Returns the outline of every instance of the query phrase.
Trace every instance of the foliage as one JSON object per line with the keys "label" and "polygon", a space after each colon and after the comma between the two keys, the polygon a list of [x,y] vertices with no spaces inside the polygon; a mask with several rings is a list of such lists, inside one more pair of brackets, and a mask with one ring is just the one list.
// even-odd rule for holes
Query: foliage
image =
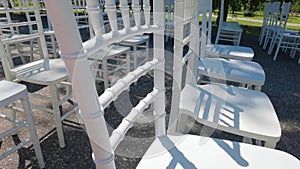
{"label": "foliage", "polygon": [[260,7],[260,2],[263,0],[240,0],[242,1],[243,11],[244,16],[251,16],[251,17],[255,16],[255,11],[258,11]]}
{"label": "foliage", "polygon": [[231,0],[229,6],[231,13],[233,14],[237,11],[241,11],[242,7],[242,3],[241,0]]}
{"label": "foliage", "polygon": [[292,2],[291,9],[292,13],[300,13],[300,0],[295,0]]}

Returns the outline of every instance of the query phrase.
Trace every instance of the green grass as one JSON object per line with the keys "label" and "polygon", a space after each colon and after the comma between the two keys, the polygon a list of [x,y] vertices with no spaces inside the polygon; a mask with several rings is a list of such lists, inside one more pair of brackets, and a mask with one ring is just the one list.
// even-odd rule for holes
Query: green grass
{"label": "green grass", "polygon": [[[255,17],[247,17],[242,15],[242,12],[236,12],[237,16],[237,18],[245,18],[250,19],[250,20],[250,21],[239,20],[227,18],[227,21],[232,21],[237,22],[243,27],[244,31],[244,32],[249,33],[255,35],[259,35],[262,24],[262,23],[251,21],[251,18],[253,20],[263,20],[263,13],[261,12],[257,12]],[[299,24],[300,24],[300,17],[298,16],[289,16],[288,23]],[[287,25],[287,29],[290,29],[295,30],[300,32],[300,26],[293,26]],[[213,17],[213,22],[217,21],[216,20],[216,17]],[[199,21],[201,21],[201,17],[199,17]],[[228,16],[231,16],[231,14],[228,14]]]}
{"label": "green grass", "polygon": [[[241,12],[235,12],[235,14],[233,15],[235,15],[239,18],[246,18],[256,20],[263,20],[264,16],[264,13],[262,11],[259,11],[255,12],[256,15],[252,17],[243,16],[243,13]],[[288,21],[288,23],[300,24],[300,16],[298,15],[299,16],[294,16],[290,15]],[[228,16],[232,16],[232,14],[230,13],[228,13]],[[217,13],[216,14],[217,16]]]}

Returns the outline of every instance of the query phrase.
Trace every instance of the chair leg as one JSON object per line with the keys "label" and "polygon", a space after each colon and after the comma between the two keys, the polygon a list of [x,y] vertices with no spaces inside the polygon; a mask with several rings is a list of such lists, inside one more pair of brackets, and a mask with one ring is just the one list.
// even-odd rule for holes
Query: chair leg
{"label": "chair leg", "polygon": [[273,148],[273,150],[276,146],[277,142],[269,141],[265,141],[265,143],[264,147]]}
{"label": "chair leg", "polygon": [[264,41],[263,48],[265,50],[269,42],[270,30],[269,31],[268,30]]}
{"label": "chair leg", "polygon": [[261,91],[261,89],[262,87],[258,85],[254,85],[254,90]]}
{"label": "chair leg", "polygon": [[253,144],[252,139],[247,137],[243,137],[243,141],[244,143]]}
{"label": "chair leg", "polygon": [[188,133],[190,129],[187,124],[188,124],[188,116],[184,114],[181,114],[179,117],[176,128],[176,132],[181,133]]}
{"label": "chair leg", "polygon": [[134,67],[133,65],[134,69],[136,69],[138,64],[137,61],[138,63],[137,56],[137,52],[136,54],[137,50],[137,46],[135,44],[133,47],[133,53]]}
{"label": "chair leg", "polygon": [[218,44],[220,34],[220,30],[219,29],[221,28],[218,28],[217,36],[215,42],[215,44]]}
{"label": "chair leg", "polygon": [[126,55],[126,61],[127,67],[126,65],[127,71],[127,75],[131,70],[130,57],[130,52],[127,52]]}
{"label": "chair leg", "polygon": [[150,52],[149,54],[150,50],[149,52],[149,38],[146,42],[146,53],[147,57],[146,55],[146,61],[149,61]]}
{"label": "chair leg", "polygon": [[103,70],[103,74],[104,84],[104,89],[107,89],[109,87],[108,76],[108,72],[107,59],[104,58],[102,62],[102,66],[101,64]]}
{"label": "chair leg", "polygon": [[65,142],[64,137],[62,124],[61,117],[61,113],[59,107],[59,100],[58,92],[57,88],[55,84],[49,86],[51,91],[50,90],[51,94],[52,106],[53,106],[54,120],[58,137],[59,143],[60,148],[64,148],[65,146]]}
{"label": "chair leg", "polygon": [[[277,34],[275,37],[275,33],[273,37],[272,37],[270,45],[268,50],[268,54],[271,55],[277,41]],[[279,44],[280,43],[276,44],[279,45]]]}
{"label": "chair leg", "polygon": [[281,46],[282,39],[280,39],[277,45],[277,47],[273,60],[275,61],[277,58],[279,51],[279,50]]}
{"label": "chair leg", "polygon": [[22,101],[22,104],[25,114],[26,121],[30,132],[31,138],[33,142],[33,145],[36,157],[40,168],[45,168],[45,165],[41,149],[38,138],[34,125],[34,122],[32,117],[30,105],[28,100],[28,96],[27,98],[24,98],[20,101]]}

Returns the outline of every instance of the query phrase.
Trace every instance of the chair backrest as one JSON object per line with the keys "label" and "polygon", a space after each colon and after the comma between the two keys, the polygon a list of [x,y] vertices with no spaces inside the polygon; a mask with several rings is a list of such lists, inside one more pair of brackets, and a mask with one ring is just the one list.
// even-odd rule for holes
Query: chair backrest
{"label": "chair backrest", "polygon": [[[11,1],[7,0],[0,1],[2,6],[0,9],[1,12],[5,13],[7,18],[8,18],[7,22],[1,24],[1,29],[4,33],[8,27],[11,31],[6,32],[6,36],[2,37],[0,42],[1,50],[1,55],[0,55],[4,70],[6,79],[9,80],[15,80],[15,76],[20,73],[24,73],[38,69],[49,69],[48,54],[44,35],[43,30],[41,18],[37,0],[28,1],[28,0]],[[25,69],[21,69],[16,72],[12,72],[12,68],[13,69],[20,66],[15,64],[14,61],[15,58],[22,58],[22,64],[27,64],[28,60],[23,58],[28,56],[26,56],[26,52],[29,52],[31,56],[30,57],[29,61],[32,62],[36,60],[40,60],[37,65],[33,67],[29,66],[25,71]],[[34,53],[34,51],[38,51],[38,53]],[[28,47],[21,47],[27,45]],[[23,13],[25,15],[20,15]],[[16,17],[12,18],[11,16]]]}
{"label": "chair backrest", "polygon": [[[113,151],[122,139],[134,120],[149,104],[153,103],[156,129],[156,136],[165,135],[165,110],[164,77],[164,45],[160,42],[164,42],[164,5],[163,1],[153,1],[153,22],[150,22],[150,5],[149,0],[144,0],[142,8],[138,0],[132,0],[132,6],[129,6],[127,0],[120,0],[122,17],[124,25],[124,29],[118,29],[116,12],[117,14],[117,9],[114,0],[106,0],[105,2],[108,19],[111,29],[109,33],[104,33],[103,28],[104,26],[100,16],[102,11],[98,0],[87,0],[87,6],[90,21],[96,36],[82,44],[80,37],[79,32],[76,28],[75,18],[72,12],[71,3],[67,1],[55,0],[45,0],[47,10],[54,28],[61,53],[61,57],[65,61],[76,97],[81,110],[81,117],[83,118],[90,140],[93,151],[93,157],[97,168],[115,168],[113,155]],[[92,74],[88,66],[87,56],[103,50],[107,50],[108,46],[113,43],[117,43],[131,36],[153,32],[154,54],[153,60],[147,62],[116,82],[113,86],[105,90],[103,94],[98,98]],[[110,138],[109,137],[103,114],[105,108],[133,83],[150,70],[154,70],[154,89],[132,109],[119,126],[115,129]],[[132,8],[135,21],[135,26],[129,25],[129,14],[128,9]],[[141,11],[144,11],[145,20],[145,24],[141,24],[140,19]]]}
{"label": "chair backrest", "polygon": [[270,12],[272,3],[270,2],[269,2],[265,4],[264,11],[264,18],[262,26],[268,25],[267,24],[270,17],[268,16],[270,16]]}
{"label": "chair backrest", "polygon": [[273,26],[277,26],[278,20],[280,16],[280,6],[281,2],[273,2],[270,8],[270,15],[269,24],[267,25]]}
{"label": "chair backrest", "polygon": [[198,9],[198,1],[188,0],[175,0],[175,22],[174,39],[173,74],[172,99],[171,110],[169,122],[168,132],[173,133],[177,131],[177,122],[179,115],[179,105],[181,101],[181,92],[184,88],[186,84],[196,85],[197,69],[198,60],[199,56],[199,32]]}
{"label": "chair backrest", "polygon": [[205,52],[206,44],[211,44],[212,25],[212,0],[199,0],[199,5],[198,12],[199,10],[199,15],[202,19],[202,21],[200,25],[199,24],[200,34],[200,55],[201,57],[205,57],[206,56]]}
{"label": "chair backrest", "polygon": [[289,3],[283,2],[281,11],[280,16],[280,20],[279,20],[277,33],[280,33],[282,36],[285,31],[287,22],[289,17],[289,14],[291,3],[290,1]]}

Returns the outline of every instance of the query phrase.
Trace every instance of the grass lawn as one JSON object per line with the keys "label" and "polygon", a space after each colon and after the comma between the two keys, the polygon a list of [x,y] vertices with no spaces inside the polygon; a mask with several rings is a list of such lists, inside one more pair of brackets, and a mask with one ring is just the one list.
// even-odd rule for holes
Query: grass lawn
{"label": "grass lawn", "polygon": [[[237,18],[244,18],[251,19],[248,21],[246,21],[237,19],[231,19],[231,17],[227,17],[227,21],[231,21],[238,22],[243,28],[245,32],[255,35],[259,35],[261,29],[262,23],[258,22],[252,21],[251,20],[263,20],[263,12],[261,15],[259,12],[253,17],[247,17],[243,16],[241,12],[236,12],[237,16]],[[298,16],[290,16],[287,23],[300,24],[300,17]],[[287,25],[287,28],[290,29],[295,30],[300,32],[300,26],[293,26]],[[213,17],[213,22],[217,21],[216,20],[216,17]],[[200,23],[202,20],[202,19],[200,16],[199,19]],[[230,16],[232,15],[230,14],[227,15]]]}
{"label": "grass lawn", "polygon": [[[264,16],[264,13],[260,11],[258,11],[254,17],[249,17],[243,16],[242,12],[235,12],[235,14],[236,14],[238,18],[245,18],[257,20],[263,20]],[[290,15],[288,21],[288,23],[291,23],[300,24],[300,16],[298,15],[299,16],[294,16]],[[232,16],[233,15],[229,13],[228,16]]]}

